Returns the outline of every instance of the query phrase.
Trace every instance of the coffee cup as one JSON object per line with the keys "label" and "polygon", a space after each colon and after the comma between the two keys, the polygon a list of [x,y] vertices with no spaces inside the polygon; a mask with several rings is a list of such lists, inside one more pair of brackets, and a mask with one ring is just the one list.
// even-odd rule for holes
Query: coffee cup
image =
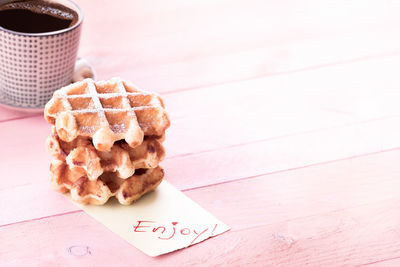
{"label": "coffee cup", "polygon": [[51,97],[54,91],[70,83],[76,62],[82,23],[83,15],[80,9],[74,2],[67,0],[4,1],[0,0],[0,99],[2,103],[12,107],[24,109],[41,109]]}

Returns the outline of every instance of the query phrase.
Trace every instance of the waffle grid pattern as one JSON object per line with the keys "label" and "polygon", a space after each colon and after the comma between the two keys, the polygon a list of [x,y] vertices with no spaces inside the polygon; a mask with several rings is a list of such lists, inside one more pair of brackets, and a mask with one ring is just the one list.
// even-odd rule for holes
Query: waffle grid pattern
{"label": "waffle grid pattern", "polygon": [[[142,106],[135,106],[135,98],[138,97],[153,96],[153,94],[144,92],[127,92],[125,85],[120,79],[115,78],[111,80],[111,85],[115,82],[115,86],[111,92],[101,92],[101,87],[96,86],[95,82],[90,79],[85,80],[81,82],[81,89],[73,93],[75,94],[68,93],[68,90],[63,90],[61,94],[56,95],[62,99],[64,110],[70,112],[71,114],[82,113],[94,114],[99,119],[102,126],[108,126],[116,131],[120,127],[114,126],[122,124],[112,123],[111,124],[106,113],[125,112],[129,112],[129,117],[136,118],[135,110],[153,109],[155,107],[146,105]],[[110,86],[108,86],[106,90],[110,90]],[[113,102],[113,104],[108,104],[109,102]]]}
{"label": "waffle grid pattern", "polygon": [[138,89],[130,83],[119,78],[114,78],[107,81],[99,81],[95,82],[91,79],[87,79],[62,88],[54,93],[53,97],[45,107],[45,117],[48,122],[56,126],[57,133],[63,141],[71,141],[80,136],[91,137],[97,150],[104,151],[108,151],[115,141],[123,139],[132,147],[140,145],[145,135],[152,136],[162,136],[170,124],[168,116],[165,111],[163,101],[157,94],[145,92]]}

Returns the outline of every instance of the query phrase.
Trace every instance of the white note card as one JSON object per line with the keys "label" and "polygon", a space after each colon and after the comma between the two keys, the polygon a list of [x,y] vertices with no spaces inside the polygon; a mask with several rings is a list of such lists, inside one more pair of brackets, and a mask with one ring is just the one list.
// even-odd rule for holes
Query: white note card
{"label": "white note card", "polygon": [[220,221],[166,181],[163,181],[155,191],[148,194],[129,206],[125,206],[118,203],[115,199],[110,199],[104,206],[86,205],[79,205],[85,212],[104,225],[112,231],[143,252],[150,256],[157,256],[190,246],[209,238],[228,231],[231,228]]}

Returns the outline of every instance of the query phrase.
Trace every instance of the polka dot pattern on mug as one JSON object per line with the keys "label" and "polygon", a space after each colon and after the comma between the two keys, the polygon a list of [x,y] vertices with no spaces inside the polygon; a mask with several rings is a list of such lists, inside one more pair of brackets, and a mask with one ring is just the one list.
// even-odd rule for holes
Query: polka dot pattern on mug
{"label": "polka dot pattern on mug", "polygon": [[65,32],[57,34],[51,34],[40,36],[19,34],[0,30],[0,91],[2,98],[16,106],[28,108],[39,108],[44,106],[51,97],[54,91],[70,83],[74,68],[79,44],[81,25],[78,26]]}

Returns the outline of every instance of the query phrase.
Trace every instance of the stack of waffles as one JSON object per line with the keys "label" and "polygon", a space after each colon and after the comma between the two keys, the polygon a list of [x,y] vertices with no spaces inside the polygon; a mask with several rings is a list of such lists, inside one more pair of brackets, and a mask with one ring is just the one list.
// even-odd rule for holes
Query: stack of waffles
{"label": "stack of waffles", "polygon": [[72,200],[84,204],[94,204],[101,205],[107,202],[110,197],[115,196],[121,204],[128,205],[146,193],[155,189],[162,181],[164,172],[158,163],[166,156],[162,144],[165,134],[165,130],[169,127],[170,122],[162,100],[157,94],[141,91],[129,82],[116,78],[106,81],[94,81],[89,78],[57,90],[45,108],[45,118],[52,126],[52,133],[46,142],[47,149],[54,158],[50,167],[52,177],[51,182],[54,189],[63,193],[70,192]]}

